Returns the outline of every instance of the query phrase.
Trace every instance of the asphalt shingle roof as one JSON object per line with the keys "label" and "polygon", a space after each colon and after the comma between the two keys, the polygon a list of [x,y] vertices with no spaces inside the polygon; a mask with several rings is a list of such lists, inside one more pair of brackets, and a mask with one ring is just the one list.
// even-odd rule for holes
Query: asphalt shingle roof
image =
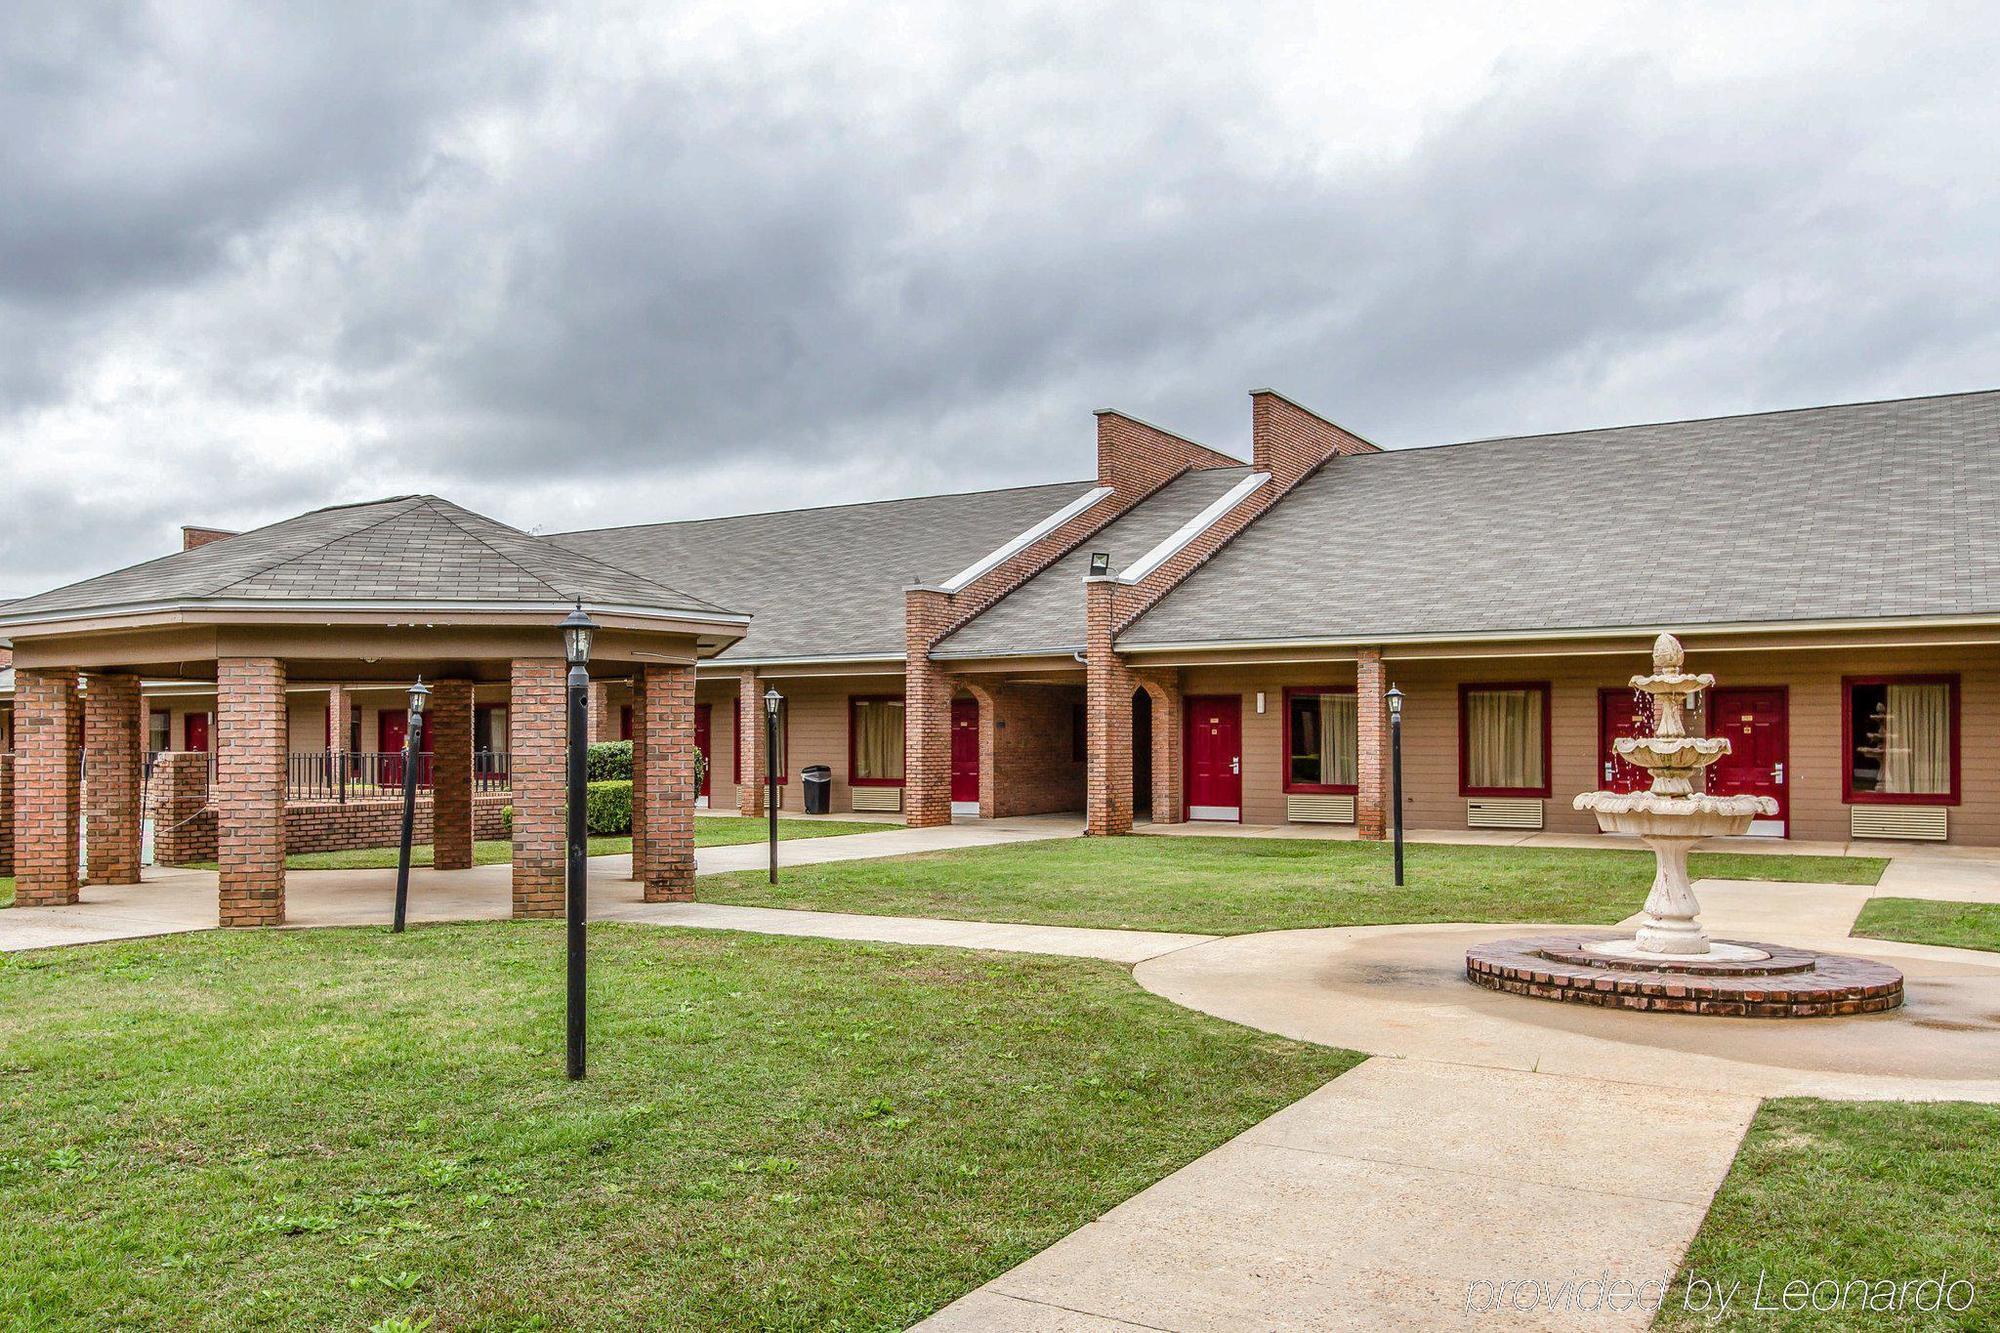
{"label": "asphalt shingle roof", "polygon": [[352,600],[426,604],[566,602],[579,597],[588,603],[725,615],[724,609],[665,584],[426,495],[324,509],[8,604],[0,612],[5,617],[72,613],[158,603]]}
{"label": "asphalt shingle roof", "polygon": [[905,588],[947,579],[1094,487],[1094,481],[1078,482],[556,534],[554,539],[585,553],[646,573],[668,575],[752,616],[748,635],[723,653],[722,660],[815,657],[903,657]]}
{"label": "asphalt shingle roof", "polygon": [[1120,639],[1122,645],[1355,638],[1992,613],[2000,604],[2000,390],[1390,451],[1332,460],[1174,590]]}
{"label": "asphalt shingle roof", "polygon": [[1216,468],[1190,472],[1173,480],[936,646],[933,656],[1032,654],[1081,651],[1085,645],[1084,581],[1092,552],[1108,552],[1114,573],[1136,560],[1254,472],[1248,467]]}

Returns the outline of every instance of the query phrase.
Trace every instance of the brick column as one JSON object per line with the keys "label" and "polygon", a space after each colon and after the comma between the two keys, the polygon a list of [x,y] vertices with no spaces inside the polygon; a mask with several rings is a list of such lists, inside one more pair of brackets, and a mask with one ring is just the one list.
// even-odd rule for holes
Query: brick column
{"label": "brick column", "polygon": [[940,589],[917,587],[906,590],[905,749],[904,806],[907,826],[915,828],[949,825],[951,818],[951,711],[954,683],[929,656],[929,648],[944,631],[951,611],[951,596]]}
{"label": "brick column", "polygon": [[1132,699],[1137,681],[1111,648],[1117,620],[1119,585],[1114,577],[1086,579],[1086,703],[1087,725],[1086,832],[1093,836],[1127,835],[1132,829]]}
{"label": "brick column", "polygon": [[201,817],[209,802],[209,754],[196,752],[164,751],[156,761],[148,799],[154,821],[154,854],[157,865],[181,865],[215,858],[214,819]]}
{"label": "brick column", "polygon": [[434,682],[424,724],[430,735],[432,752],[434,865],[439,870],[469,869],[473,864],[473,687],[470,680],[447,679]]}
{"label": "brick column", "polygon": [[612,742],[620,739],[620,716],[610,703],[610,683],[605,681],[593,681],[589,687],[589,704],[588,708],[589,728],[589,743]]}
{"label": "brick column", "polygon": [[632,826],[631,879],[643,883],[646,877],[647,849],[643,834],[648,804],[654,797],[648,771],[648,746],[647,729],[643,723],[646,707],[647,676],[643,667],[633,674],[630,687],[634,721],[632,741]]}
{"label": "brick column", "polygon": [[742,672],[739,685],[738,768],[740,775],[738,791],[738,807],[740,815],[752,817],[762,814],[766,771],[766,727],[759,679],[754,671]]}
{"label": "brick column", "polygon": [[1356,800],[1357,831],[1362,838],[1380,840],[1386,836],[1389,795],[1389,742],[1385,676],[1380,649],[1361,649],[1356,667],[1358,752],[1358,790]]}
{"label": "brick column", "polygon": [[348,752],[350,743],[349,726],[351,703],[347,689],[341,685],[330,686],[327,693],[328,735],[327,747],[330,753],[340,754]]}
{"label": "brick column", "polygon": [[215,784],[220,923],[225,927],[280,925],[285,919],[285,812],[288,723],[285,664],[272,658],[221,658],[217,664],[217,774]]}
{"label": "brick column", "polygon": [[137,676],[91,675],[84,697],[88,881],[94,884],[134,884],[140,881],[141,822],[140,787],[143,760],[140,726],[140,690]]}
{"label": "brick column", "polygon": [[14,806],[13,755],[11,751],[0,751],[0,878],[14,875]]}
{"label": "brick column", "polygon": [[[695,674],[693,666],[646,665],[634,700],[635,781],[639,780],[638,749],[643,743],[647,797],[643,816],[644,878],[643,899],[649,902],[692,901],[694,897],[695,701]],[[635,853],[642,841],[640,828],[635,821]]]}
{"label": "brick column", "polygon": [[512,753],[513,843],[512,895],[514,917],[559,917],[564,913],[566,844],[565,812],[566,730],[565,686],[566,666],[562,659],[519,659],[512,664],[510,707],[510,742]]}
{"label": "brick column", "polygon": [[1184,696],[1177,672],[1148,674],[1146,680],[1151,689],[1151,817],[1154,824],[1177,824],[1183,821],[1183,778]]}
{"label": "brick column", "polygon": [[78,837],[80,830],[80,758],[75,739],[80,713],[77,672],[70,668],[16,670],[15,843],[16,904],[22,906],[64,905],[79,901]]}

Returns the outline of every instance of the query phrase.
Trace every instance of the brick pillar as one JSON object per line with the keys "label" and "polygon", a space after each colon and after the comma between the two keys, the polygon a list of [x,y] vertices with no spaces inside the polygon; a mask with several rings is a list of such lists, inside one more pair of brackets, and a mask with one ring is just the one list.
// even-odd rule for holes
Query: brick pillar
{"label": "brick pillar", "polygon": [[1111,649],[1117,620],[1119,585],[1114,577],[1086,579],[1086,595],[1087,833],[1098,837],[1128,834],[1132,827],[1132,700],[1137,681]]}
{"label": "brick pillar", "polygon": [[94,884],[137,884],[140,879],[141,824],[140,787],[143,760],[139,679],[135,676],[92,675],[84,696],[88,881]]}
{"label": "brick pillar", "polygon": [[64,905],[79,901],[78,841],[80,814],[80,755],[74,740],[80,716],[77,673],[73,669],[57,668],[16,671],[15,828],[15,903],[21,906]]}
{"label": "brick pillar", "polygon": [[951,604],[950,595],[938,589],[918,587],[906,590],[905,749],[904,806],[907,826],[915,828],[949,825],[951,818],[951,707],[955,683],[929,657],[929,648],[947,627]]}
{"label": "brick pillar", "polygon": [[1152,822],[1156,824],[1177,824],[1183,821],[1183,740],[1184,696],[1177,673],[1151,675],[1146,679],[1151,688],[1151,786]]}
{"label": "brick pillar", "polygon": [[510,708],[510,741],[512,753],[513,841],[512,893],[514,917],[559,917],[564,913],[566,856],[565,797],[566,752],[565,663],[561,658],[516,660],[512,665]]}
{"label": "brick pillar", "polygon": [[741,815],[751,817],[762,815],[767,753],[766,732],[760,682],[755,672],[746,670],[741,674],[738,698],[739,721],[738,728],[738,769],[740,776],[738,791],[738,808]]}
{"label": "brick pillar", "polygon": [[[650,902],[692,901],[694,897],[695,701],[695,672],[693,666],[647,665],[634,701],[635,782],[638,778],[639,744],[644,744],[647,798],[643,817],[644,869],[643,900]],[[635,826],[635,853],[641,843],[640,829]]]}
{"label": "brick pillar", "polygon": [[209,754],[197,752],[167,751],[157,758],[148,797],[154,822],[154,857],[159,865],[182,865],[215,858],[213,818],[203,819],[202,812],[209,803]]}
{"label": "brick pillar", "polygon": [[1361,649],[1356,668],[1357,695],[1358,775],[1356,806],[1357,831],[1362,838],[1380,840],[1386,836],[1389,798],[1389,741],[1385,675],[1380,649]]}
{"label": "brick pillar", "polygon": [[431,738],[432,757],[434,865],[439,870],[469,869],[473,864],[473,732],[474,700],[471,680],[447,679],[434,682],[424,724]]}
{"label": "brick pillar", "polygon": [[633,674],[630,687],[634,721],[632,741],[632,825],[631,878],[643,884],[646,878],[647,850],[644,834],[647,807],[653,798],[653,788],[648,770],[648,746],[647,729],[643,724],[646,707],[647,676],[643,667]]}
{"label": "brick pillar", "polygon": [[351,701],[347,689],[340,684],[328,688],[326,708],[328,717],[327,746],[329,752],[338,754],[348,752],[350,743],[349,724]]}
{"label": "brick pillar", "polygon": [[0,751],[0,878],[14,875],[14,805],[13,752]]}
{"label": "brick pillar", "polygon": [[285,920],[285,812],[288,723],[285,664],[272,658],[223,658],[218,660],[215,804],[217,808],[217,858],[220,869],[219,915],[222,926],[273,926]]}
{"label": "brick pillar", "polygon": [[588,708],[589,728],[588,739],[590,743],[611,742],[620,739],[620,715],[612,706],[610,696],[610,683],[605,681],[593,681],[589,687],[589,704]]}

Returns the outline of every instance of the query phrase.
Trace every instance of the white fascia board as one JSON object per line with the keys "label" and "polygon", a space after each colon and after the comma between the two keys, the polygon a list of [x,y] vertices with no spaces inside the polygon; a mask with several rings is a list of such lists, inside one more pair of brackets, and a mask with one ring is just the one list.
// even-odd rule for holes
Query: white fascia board
{"label": "white fascia board", "polygon": [[1155,570],[1204,531],[1211,527],[1272,478],[1269,473],[1259,472],[1248,476],[1205,508],[1119,574],[1120,582],[1136,583]]}
{"label": "white fascia board", "polygon": [[1073,517],[1086,511],[1114,493],[1111,487],[1098,487],[1087,492],[1008,541],[940,585],[944,592],[954,593],[1056,529]]}

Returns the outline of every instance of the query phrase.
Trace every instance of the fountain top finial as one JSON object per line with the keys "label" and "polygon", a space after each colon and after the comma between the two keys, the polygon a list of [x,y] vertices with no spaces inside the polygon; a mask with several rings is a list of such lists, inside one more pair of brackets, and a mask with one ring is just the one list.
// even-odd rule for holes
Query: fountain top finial
{"label": "fountain top finial", "polygon": [[1684,650],[1679,640],[1672,633],[1662,633],[1657,638],[1653,647],[1652,658],[1655,671],[1663,673],[1678,671],[1685,659]]}

